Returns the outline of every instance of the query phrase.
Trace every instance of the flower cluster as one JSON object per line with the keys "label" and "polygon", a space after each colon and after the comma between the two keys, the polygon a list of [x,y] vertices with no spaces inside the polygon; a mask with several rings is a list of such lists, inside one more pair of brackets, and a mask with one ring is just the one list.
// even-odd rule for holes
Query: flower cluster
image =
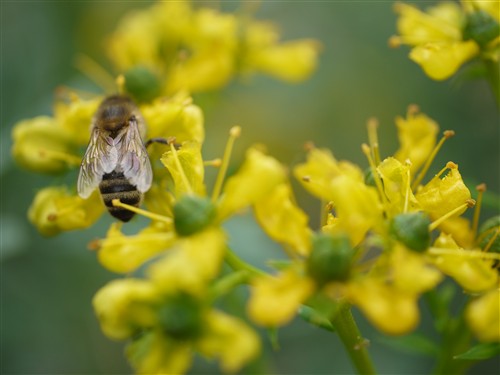
{"label": "flower cluster", "polygon": [[[203,113],[188,93],[222,88],[235,76],[263,72],[293,83],[307,78],[315,68],[319,44],[312,40],[281,42],[273,24],[253,20],[245,11],[239,16],[206,8],[194,8],[188,1],[164,1],[127,15],[107,41],[109,56],[120,74],[117,81],[120,93],[132,95],[147,126],[142,138],[158,140],[147,147],[155,179],[144,197],[144,209],[113,198],[111,205],[151,219],[135,235],[123,230],[123,223],[112,223],[104,237],[91,243],[101,265],[122,276],[99,289],[92,302],[103,333],[112,339],[127,341],[126,355],[137,373],[186,373],[196,353],[219,362],[223,372],[237,372],[259,355],[260,342],[256,333],[244,319],[222,311],[218,301],[242,283],[250,286],[247,314],[257,324],[274,329],[285,324],[298,315],[313,324],[338,333],[361,373],[372,373],[365,345],[349,312],[352,304],[381,332],[395,336],[414,331],[420,320],[419,302],[422,295],[430,295],[447,276],[465,291],[469,299],[462,317],[467,325],[454,327],[472,333],[480,342],[500,342],[499,302],[500,217],[491,218],[478,228],[483,186],[479,186],[475,202],[454,161],[435,169],[434,177],[425,179],[437,153],[454,132],[446,130],[440,140],[438,123],[411,105],[405,117],[396,118],[400,147],[391,157],[380,157],[376,119],[368,122],[368,144],[361,145],[369,166],[366,170],[348,161],[338,161],[329,150],[308,144],[306,160],[293,168],[291,173],[309,193],[322,201],[322,224],[312,229],[308,215],[296,202],[287,168],[256,145],[247,150],[242,166],[230,176],[226,177],[233,146],[241,131],[237,125],[230,130],[226,147],[220,158],[207,161],[201,153],[205,135]],[[479,54],[484,58],[498,59],[498,40],[489,29],[482,33],[476,27],[483,22],[498,28],[498,12],[480,2],[462,1],[462,7],[449,3],[437,6],[426,14],[409,5],[398,4],[400,36],[392,41],[415,46],[411,56],[434,78],[443,79],[454,73],[463,62]],[[12,155],[21,166],[36,172],[59,176],[79,166],[102,95],[85,98],[63,89],[57,97],[53,116],[42,116],[20,122],[14,127]],[[44,188],[37,193],[27,215],[41,233],[48,236],[93,225],[106,209],[97,190],[86,200],[77,195],[74,178],[71,185]],[[270,238],[282,245],[289,259],[273,262],[271,275],[246,263],[230,249],[224,223],[239,212],[252,209],[256,220]],[[219,167],[213,188],[207,189],[205,168]],[[475,206],[472,222],[460,215]]]}
{"label": "flower cluster", "polygon": [[462,0],[460,5],[452,2],[443,2],[431,7],[425,13],[412,5],[399,2],[395,4],[395,12],[400,16],[397,26],[399,35],[390,38],[390,45],[395,46],[406,44],[411,46],[410,59],[419,64],[428,76],[436,80],[444,80],[455,74],[463,64],[475,58],[479,58],[491,63],[497,70],[500,56],[500,12],[499,1],[490,1]]}
{"label": "flower cluster", "polygon": [[198,92],[217,89],[223,87],[235,76],[261,72],[289,82],[299,82],[309,77],[316,67],[319,43],[311,39],[280,42],[278,30],[272,23],[254,20],[248,10],[242,11],[240,15],[222,12],[209,8],[194,8],[189,1],[163,1],[154,4],[149,8],[128,14],[119,24],[115,31],[107,40],[107,51],[111,60],[120,73],[125,75],[128,83],[134,91],[141,87],[141,96],[146,99],[151,95],[159,94],[170,95],[182,89],[191,92]]}
{"label": "flower cluster", "polygon": [[348,161],[339,161],[327,150],[309,146],[307,161],[294,167],[294,174],[310,193],[325,202],[324,222],[320,231],[315,232],[308,227],[307,215],[295,204],[291,190],[286,183],[279,186],[263,201],[257,203],[255,211],[258,221],[271,238],[283,244],[291,261],[286,265],[280,264],[278,274],[255,278],[247,311],[255,321],[266,326],[277,326],[287,323],[305,305],[331,316],[337,305],[348,302],[358,307],[374,325],[387,334],[404,334],[413,330],[419,322],[418,298],[424,293],[434,289],[446,275],[451,276],[468,293],[475,296],[467,309],[468,323],[479,339],[487,341],[499,341],[498,320],[498,294],[499,278],[496,266],[499,255],[493,245],[498,246],[498,217],[488,227],[488,239],[479,240],[469,222],[460,215],[475,203],[463,181],[456,164],[449,162],[425,184],[421,183],[435,155],[445,140],[454,134],[447,130],[441,140],[437,143],[438,125],[411,105],[406,118],[396,118],[401,146],[394,155],[380,160],[375,120],[369,121],[370,146],[362,145],[371,167],[366,172]]}

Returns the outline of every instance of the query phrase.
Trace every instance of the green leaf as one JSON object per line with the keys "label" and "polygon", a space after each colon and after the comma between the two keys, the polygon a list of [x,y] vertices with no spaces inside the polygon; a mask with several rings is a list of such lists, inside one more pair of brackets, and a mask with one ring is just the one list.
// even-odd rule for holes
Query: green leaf
{"label": "green leaf", "polygon": [[439,346],[429,338],[421,334],[415,333],[400,337],[389,338],[387,337],[381,337],[377,340],[395,349],[408,353],[418,354],[426,356],[435,357],[439,354]]}
{"label": "green leaf", "polygon": [[331,332],[335,332],[335,329],[327,317],[320,312],[309,306],[303,305],[299,307],[298,314],[301,318],[310,323],[318,327],[322,328]]}
{"label": "green leaf", "polygon": [[454,359],[469,360],[483,360],[491,358],[500,354],[500,343],[487,343],[483,344],[479,344],[473,347],[466,352],[462,354],[455,356],[454,355]]}

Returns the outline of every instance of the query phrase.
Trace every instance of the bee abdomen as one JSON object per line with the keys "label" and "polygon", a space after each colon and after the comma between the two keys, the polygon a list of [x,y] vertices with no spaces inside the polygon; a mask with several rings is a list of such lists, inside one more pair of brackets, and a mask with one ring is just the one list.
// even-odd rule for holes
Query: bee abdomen
{"label": "bee abdomen", "polygon": [[99,187],[104,203],[111,215],[122,221],[127,222],[134,216],[134,212],[128,210],[120,207],[114,207],[112,203],[113,199],[118,199],[123,203],[136,207],[139,207],[142,198],[142,194],[137,189],[134,185],[130,184],[126,177],[121,173],[114,171],[108,174],[104,174]]}

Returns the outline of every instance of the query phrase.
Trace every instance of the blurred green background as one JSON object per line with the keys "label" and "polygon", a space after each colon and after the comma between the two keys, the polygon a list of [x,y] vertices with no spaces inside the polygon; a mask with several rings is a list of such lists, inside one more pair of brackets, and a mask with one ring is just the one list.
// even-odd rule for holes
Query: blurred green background
{"label": "blurred green background", "polygon": [[[449,160],[456,162],[470,187],[484,181],[490,190],[498,194],[500,188],[499,115],[488,85],[483,82],[432,82],[407,56],[408,49],[389,50],[387,40],[395,31],[396,18],[390,1],[355,1],[349,2],[282,1],[262,3],[256,17],[271,20],[280,25],[284,39],[317,38],[323,45],[319,68],[309,81],[292,86],[260,75],[246,82],[235,82],[219,93],[197,95],[194,100],[205,109],[207,136],[204,152],[207,158],[220,157],[229,127],[238,124],[244,128],[233,161],[236,166],[247,146],[257,142],[265,144],[270,152],[290,167],[303,159],[303,144],[310,139],[319,146],[331,148],[336,156],[367,166],[359,145],[367,140],[365,124],[369,117],[376,116],[381,122],[379,137],[383,157],[393,153],[398,148],[394,117],[405,114],[408,105],[414,103],[440,124],[442,130],[454,129],[458,135],[445,145],[432,169],[436,171]],[[116,276],[102,269],[91,251],[85,250],[88,241],[104,235],[111,220],[106,217],[89,230],[67,233],[51,239],[42,238],[27,221],[26,212],[37,189],[62,180],[33,174],[17,168],[10,157],[10,129],[19,120],[50,113],[55,89],[61,85],[97,90],[74,66],[75,53],[83,52],[104,63],[102,41],[128,9],[145,6],[151,2],[40,1],[36,2],[2,1],[1,6],[1,211],[1,374],[114,374],[131,372],[123,357],[123,344],[109,341],[99,330],[89,301],[97,289]],[[273,352],[264,331],[262,360],[268,363],[267,370],[277,374],[352,373],[352,368],[336,336],[313,328],[297,319],[279,332],[281,349]],[[428,373],[433,366],[430,359],[409,353],[403,353],[382,342],[380,334],[372,329],[358,313],[362,332],[373,342],[370,349],[380,374]],[[244,258],[262,266],[265,259],[280,256],[280,252],[253,223],[250,215],[243,215],[227,224],[234,249]],[[298,188],[299,201],[314,218],[318,217],[319,202],[309,198]],[[472,368],[471,374],[498,373],[500,364],[496,359]],[[198,360],[191,373],[218,373],[217,368]],[[424,308],[422,330],[432,332],[431,324]],[[222,2],[222,9],[236,10],[239,2]],[[489,214],[498,213],[498,205],[489,209]],[[249,372],[265,371],[250,367]]]}

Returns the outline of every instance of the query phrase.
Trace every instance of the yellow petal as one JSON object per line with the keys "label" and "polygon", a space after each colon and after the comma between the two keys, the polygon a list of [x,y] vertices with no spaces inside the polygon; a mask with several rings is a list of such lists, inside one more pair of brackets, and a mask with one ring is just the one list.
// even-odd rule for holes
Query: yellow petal
{"label": "yellow petal", "polygon": [[[176,153],[182,167],[182,171],[180,171],[171,151],[164,153],[161,159],[161,161],[171,174],[175,185],[175,196],[180,197],[184,194],[191,192],[201,196],[205,196],[204,173],[204,166],[201,151],[201,144],[194,141],[185,141]],[[185,185],[182,175],[185,175],[191,188],[189,188]]]}
{"label": "yellow petal", "polygon": [[347,175],[356,181],[363,182],[364,178],[363,172],[354,164],[344,161],[337,161],[329,150],[313,148],[308,154],[306,163],[299,164],[294,169],[294,175],[310,193],[326,201],[333,200],[331,188],[333,179],[341,175]]}
{"label": "yellow petal", "polygon": [[166,92],[168,94],[174,93],[180,90],[185,90],[191,92],[199,92],[217,89],[227,84],[233,75],[235,70],[233,56],[226,50],[216,45],[209,48],[198,51],[188,59],[173,67],[167,83]]}
{"label": "yellow petal", "polygon": [[[471,198],[470,191],[464,183],[460,174],[457,168],[452,168],[446,176],[442,178],[438,177],[433,178],[430,182],[417,192],[416,197],[422,208],[426,212],[433,218],[438,218],[442,216],[463,204]],[[455,216],[459,215],[467,209],[465,207],[462,212],[458,212]]]}
{"label": "yellow petal", "polygon": [[399,117],[396,118],[396,125],[398,129],[398,136],[400,147],[393,157],[403,163],[410,159],[411,165],[410,170],[413,177],[417,170],[426,162],[432,151],[436,143],[436,139],[439,129],[438,124],[433,120],[424,114],[420,113],[409,112],[406,119]]}
{"label": "yellow petal", "polygon": [[[474,257],[468,256],[472,250],[465,250],[459,247],[450,234],[441,233],[439,237],[435,240],[434,246],[439,249],[444,249],[450,251],[450,254],[441,254],[436,256],[432,259],[435,265],[444,273],[452,277],[465,289],[471,292],[479,292],[487,290],[493,287],[498,281],[498,273],[492,266],[492,261],[483,259],[480,257]],[[480,254],[479,252],[474,251],[475,253]]]}
{"label": "yellow petal", "polygon": [[86,228],[94,224],[104,211],[104,206],[97,190],[87,199],[83,199],[76,195],[71,194],[66,187],[50,187],[41,190],[37,193],[28,211],[28,217],[31,223],[35,225],[41,234],[48,236],[52,236],[64,231],[80,229]]}
{"label": "yellow petal", "polygon": [[149,259],[163,251],[167,250],[174,242],[176,237],[173,231],[160,223],[154,223],[150,226],[142,230],[137,235],[127,236],[120,231],[121,223],[114,223],[108,231],[106,238],[101,241],[98,254],[99,262],[106,268],[111,271],[119,273],[125,273],[132,272]]}
{"label": "yellow petal", "polygon": [[218,228],[212,228],[204,231],[178,241],[175,247],[166,256],[155,263],[148,270],[148,274],[153,281],[164,293],[169,294],[179,291],[183,291],[190,294],[201,295],[205,292],[208,282],[214,278],[219,272],[223,259],[226,243],[226,237],[223,231]]}
{"label": "yellow petal", "polygon": [[389,202],[390,214],[393,216],[399,213],[407,212],[417,211],[419,208],[419,204],[410,188],[410,173],[409,175],[410,166],[406,164],[403,164],[395,158],[389,157],[382,161],[382,163],[376,168],[382,178],[384,190]]}
{"label": "yellow petal", "polygon": [[218,217],[222,219],[226,218],[232,214],[241,210],[257,202],[265,197],[278,185],[284,181],[286,175],[284,167],[275,159],[266,155],[255,148],[251,148],[247,151],[245,160],[239,171],[227,180],[223,190],[223,194],[219,202],[218,209]]}
{"label": "yellow petal", "polygon": [[463,248],[472,248],[474,244],[474,238],[475,236],[472,230],[470,221],[462,217],[452,217],[452,218],[445,220],[439,227],[440,230],[445,233],[451,235],[458,245]]}
{"label": "yellow petal", "polygon": [[475,335],[481,342],[500,342],[500,288],[494,288],[485,294],[475,299],[467,306],[465,314],[468,324]]}
{"label": "yellow petal", "polygon": [[173,341],[168,339],[158,329],[147,333],[142,336],[128,345],[126,349],[126,354],[137,374],[148,375],[174,375],[185,374],[191,365],[193,354],[191,342]]}
{"label": "yellow petal", "polygon": [[460,41],[447,43],[429,43],[417,46],[413,48],[409,55],[410,59],[419,64],[428,76],[435,80],[445,80],[451,76],[466,62],[479,54],[479,47],[472,39],[464,42]]}
{"label": "yellow petal", "polygon": [[213,310],[208,315],[205,324],[203,336],[196,342],[196,348],[204,355],[210,358],[220,358],[221,366],[224,372],[236,372],[258,354],[260,347],[260,343],[258,335],[242,321],[228,315]]}
{"label": "yellow petal", "polygon": [[318,61],[319,44],[316,40],[304,39],[274,45],[267,48],[256,50],[253,54],[249,54],[249,62],[247,63],[250,69],[252,68],[288,82],[300,82],[310,77],[316,68]]}
{"label": "yellow petal", "polygon": [[74,141],[69,133],[64,130],[56,120],[50,117],[41,116],[32,119],[21,121],[14,126],[12,133],[13,140],[12,155],[15,161],[24,168],[37,172],[53,174],[60,173],[68,170],[71,166],[75,167],[79,165],[80,157],[73,154],[74,150]]}
{"label": "yellow petal", "polygon": [[345,232],[349,235],[352,245],[357,245],[364,237],[369,230],[383,224],[382,207],[376,189],[353,179],[347,175],[340,175],[332,181],[330,186],[331,194],[330,200],[333,202],[338,219],[337,227]]}
{"label": "yellow petal", "polygon": [[407,333],[414,329],[418,323],[419,319],[419,313],[416,294],[402,291],[394,286],[372,278],[367,277],[348,284],[346,291],[347,296],[350,301],[361,309],[365,316],[379,329],[385,333],[392,335],[398,335]]}
{"label": "yellow petal", "polygon": [[466,11],[471,13],[479,9],[480,9],[488,13],[492,17],[498,21],[500,21],[500,2],[496,1],[488,1],[466,0],[461,0],[461,2]]}
{"label": "yellow petal", "polygon": [[463,13],[457,4],[449,2],[443,2],[435,6],[428,9],[428,12],[424,12],[412,5],[397,2],[395,6],[395,10],[400,16],[397,23],[398,32],[402,36],[404,41],[412,45],[416,45],[433,41],[452,41],[461,39],[461,30],[463,19]]}
{"label": "yellow petal", "polygon": [[311,246],[311,231],[308,226],[308,216],[293,202],[291,187],[287,184],[282,184],[277,187],[266,197],[256,203],[254,207],[256,217],[261,226],[272,239],[290,246],[295,251],[299,254],[304,256],[309,254]]}
{"label": "yellow petal", "polygon": [[137,331],[144,327],[151,327],[156,321],[156,316],[154,304],[158,302],[160,298],[154,285],[148,281],[136,279],[119,279],[111,282],[106,285],[97,292],[92,301],[95,312],[99,320],[103,332],[110,338],[120,340],[126,339],[137,333]]}
{"label": "yellow petal", "polygon": [[442,274],[425,259],[422,255],[406,249],[401,245],[397,244],[393,249],[391,255],[391,260],[394,284],[399,290],[412,294],[419,294],[434,288],[443,278]]}
{"label": "yellow petal", "polygon": [[298,274],[296,270],[292,269],[283,272],[277,276],[265,276],[254,279],[250,299],[247,306],[249,316],[258,324],[272,327],[286,324],[294,317],[300,305],[310,296],[314,289],[314,284],[312,280]]}
{"label": "yellow petal", "polygon": [[163,137],[163,138],[176,137],[177,142],[181,142],[193,140],[202,143],[204,138],[203,114],[200,108],[192,103],[192,99],[183,93],[180,93],[168,100],[163,98],[159,99],[150,104],[141,106],[141,112],[146,122],[148,133],[148,138]]}

